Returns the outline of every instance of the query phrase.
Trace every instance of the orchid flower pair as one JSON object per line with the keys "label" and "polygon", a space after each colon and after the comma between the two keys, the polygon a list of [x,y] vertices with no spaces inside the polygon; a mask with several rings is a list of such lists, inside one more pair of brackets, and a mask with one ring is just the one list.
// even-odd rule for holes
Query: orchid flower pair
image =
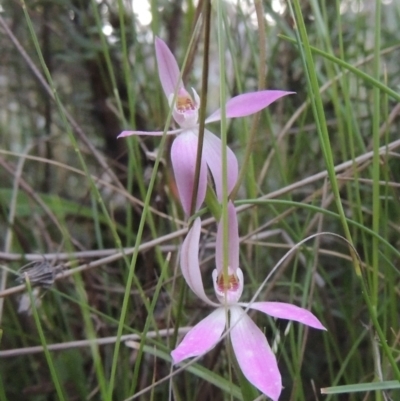
{"label": "orchid flower pair", "polygon": [[[270,347],[263,333],[250,318],[243,308],[249,308],[260,311],[272,317],[296,321],[317,329],[326,330],[319,320],[308,310],[287,303],[277,302],[261,302],[245,303],[239,302],[243,289],[243,274],[239,266],[239,241],[237,215],[233,204],[228,202],[228,242],[229,246],[227,283],[223,271],[223,253],[222,222],[218,224],[216,243],[216,268],[212,274],[215,293],[220,304],[214,303],[205,295],[198,257],[201,227],[201,219],[197,218],[184,241],[181,250],[181,269],[186,282],[195,294],[206,303],[217,308],[212,313],[202,320],[189,331],[175,350],[171,354],[175,365],[187,358],[202,355],[215,347],[225,329],[230,329],[229,333],[233,349],[240,368],[249,382],[274,401],[278,400],[282,387],[281,377],[275,356]],[[227,321],[227,309],[230,313]]]}
{"label": "orchid flower pair", "polygon": [[[186,282],[195,294],[206,303],[216,308],[213,312],[190,330],[179,345],[171,353],[174,365],[188,358],[202,355],[216,346],[225,329],[229,333],[238,364],[247,380],[274,401],[278,400],[282,387],[281,377],[275,356],[262,332],[246,313],[248,308],[260,311],[275,318],[287,319],[299,322],[318,329],[325,329],[318,319],[308,310],[287,303],[275,302],[257,302],[247,303],[239,302],[243,289],[243,274],[239,266],[239,238],[236,211],[231,201],[228,201],[228,265],[224,273],[223,240],[222,221],[218,225],[216,243],[216,268],[212,274],[215,293],[219,303],[213,302],[206,296],[200,271],[199,256],[199,248],[201,228],[201,220],[197,217],[182,245],[180,259],[181,269]],[[166,131],[167,135],[178,134],[171,147],[171,159],[181,203],[186,215],[190,215],[195,182],[195,173],[198,143],[198,123],[200,98],[193,88],[193,98],[183,86],[178,65],[166,44],[160,38],[155,39],[155,48],[159,75],[164,92],[172,109],[172,116],[180,128],[172,131]],[[218,200],[223,201],[222,142],[218,137],[206,129],[204,133],[203,148],[195,209],[199,209],[205,198],[207,186],[207,167],[211,170]],[[253,114],[263,109],[278,99],[293,92],[274,90],[266,90],[239,95],[229,100],[225,106],[225,113],[227,118],[241,117]],[[227,147],[227,190],[231,192],[238,178],[238,162],[231,149]],[[143,131],[123,131],[118,137],[133,135],[164,135],[162,131],[147,132]],[[213,113],[206,119],[205,123],[215,122],[221,120],[221,109]]]}
{"label": "orchid flower pair", "polygon": [[[172,109],[172,117],[181,128],[166,132],[167,135],[178,134],[172,145],[171,152],[171,160],[181,203],[186,215],[190,215],[191,204],[194,188],[195,171],[198,142],[198,112],[200,105],[200,99],[196,91],[192,87],[193,97],[186,90],[180,77],[180,71],[177,63],[173,55],[165,43],[161,39],[155,38],[155,46],[159,77],[165,94]],[[222,144],[219,138],[206,129],[204,135],[204,140],[196,203],[196,211],[199,209],[205,198],[207,186],[207,165],[210,170],[214,181],[218,201],[222,200],[222,167],[221,154]],[[278,99],[293,92],[275,90],[266,90],[256,92],[246,93],[230,99],[225,106],[226,117],[230,118],[247,116],[255,113],[265,108]],[[227,182],[228,192],[231,192],[238,178],[238,163],[236,157],[230,148],[227,148],[227,169],[228,173]],[[148,135],[159,136],[163,135],[163,131],[148,132],[144,131],[123,131],[117,138],[133,135]],[[221,120],[221,109],[213,113],[206,119],[205,124]]]}

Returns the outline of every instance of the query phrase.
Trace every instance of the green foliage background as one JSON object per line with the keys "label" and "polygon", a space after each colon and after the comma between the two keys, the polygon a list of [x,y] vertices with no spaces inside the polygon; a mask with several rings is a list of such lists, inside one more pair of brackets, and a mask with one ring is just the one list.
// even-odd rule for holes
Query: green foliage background
{"label": "green foliage background", "polygon": [[[179,270],[177,252],[187,228],[179,203],[169,159],[171,140],[149,137],[115,139],[123,129],[163,130],[169,111],[157,74],[153,36],[165,39],[181,66],[193,35],[194,41],[184,72],[184,82],[200,91],[204,25],[201,11],[205,1],[153,0],[148,6],[149,23],[143,24],[143,1],[3,1],[0,7],[0,260],[0,400],[215,400],[254,399],[244,392],[230,366],[231,350],[225,341],[205,356],[177,371],[172,368],[169,353],[185,331],[210,311],[188,290]],[[348,239],[326,234],[311,239],[289,256],[261,292],[258,300],[280,300],[310,308],[329,330],[323,333],[257,315],[252,316],[275,348],[284,383],[281,400],[395,400],[399,398],[399,300],[400,164],[399,160],[400,66],[400,5],[399,1],[335,0],[252,1],[220,2],[222,11],[218,20],[217,1],[212,2],[208,112],[220,107],[220,81],[226,86],[227,98],[258,89],[263,81],[266,88],[296,91],[262,112],[256,126],[252,156],[245,166],[245,176],[236,198],[246,207],[240,214],[241,262],[247,284],[242,299],[248,301],[280,258],[298,242],[315,233],[332,233]],[[228,141],[242,164],[254,121],[248,118],[228,121]],[[209,217],[202,243],[203,279],[211,297],[215,223]],[[48,280],[55,271],[56,279],[48,289],[16,282],[20,267],[32,261]],[[226,48],[218,49],[218,30],[223,32]],[[219,71],[219,54],[225,57],[226,71]],[[347,243],[352,243],[360,258],[359,266]],[[117,337],[121,335],[133,335],[129,344]],[[216,123],[209,128],[218,135],[221,126]],[[112,336],[106,345],[98,341]],[[264,22],[257,22],[257,11]]]}

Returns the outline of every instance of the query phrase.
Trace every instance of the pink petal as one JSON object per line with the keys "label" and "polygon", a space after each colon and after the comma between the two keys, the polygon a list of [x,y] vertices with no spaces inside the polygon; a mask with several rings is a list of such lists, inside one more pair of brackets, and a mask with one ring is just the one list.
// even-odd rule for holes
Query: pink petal
{"label": "pink petal", "polygon": [[281,392],[282,386],[281,378],[276,359],[263,333],[243,310],[239,307],[230,307],[230,326],[232,327],[230,335],[234,351],[239,365],[244,375],[249,382],[274,401],[277,401]]}
{"label": "pink petal", "polygon": [[201,355],[211,350],[218,342],[224,330],[226,321],[225,314],[225,310],[222,308],[218,308],[208,316],[202,320],[187,333],[176,349],[171,352],[173,363],[176,364],[187,358]]}
{"label": "pink petal", "polygon": [[[228,265],[234,274],[239,266],[239,241],[238,224],[236,210],[232,202],[230,200],[228,203],[228,259]],[[215,257],[216,261],[217,272],[219,273],[223,271],[223,227],[222,218],[221,218],[218,225],[217,231]]]}
{"label": "pink petal", "polygon": [[[239,95],[229,100],[226,104],[225,109],[227,118],[231,118],[247,116],[255,113],[267,107],[272,103],[282,97],[294,93],[294,92],[275,90],[266,90],[262,91],[252,92]],[[221,120],[221,110],[218,109],[204,121],[208,123]]]}
{"label": "pink petal", "polygon": [[155,46],[157,62],[159,76],[165,95],[169,98],[170,94],[173,94],[178,89],[177,86],[181,87],[183,86],[182,81],[179,80],[180,71],[177,63],[175,58],[168,47],[165,42],[160,39],[161,38],[156,37],[155,42]]}
{"label": "pink petal", "polygon": [[[204,136],[203,153],[204,157],[213,177],[217,194],[218,200],[222,201],[222,163],[221,154],[222,144],[220,139],[208,130],[205,130]],[[238,162],[236,156],[228,146],[227,148],[227,170],[228,174],[227,178],[228,190],[229,194],[235,186],[238,176]]]}
{"label": "pink petal", "polygon": [[265,313],[273,317],[278,318],[296,321],[306,325],[317,329],[326,330],[326,329],[316,317],[308,310],[291,304],[278,302],[256,302],[248,305],[251,308]]}
{"label": "pink petal", "polygon": [[[117,138],[120,138],[134,135],[145,136],[162,136],[164,133],[164,131],[124,131],[119,134]],[[182,132],[182,129],[178,129],[176,130],[166,131],[166,135],[178,134]]]}
{"label": "pink petal", "polygon": [[180,256],[181,271],[188,285],[196,295],[206,303],[212,305],[216,305],[210,301],[206,295],[204,290],[199,263],[199,246],[201,227],[201,221],[198,217],[194,222],[192,227],[189,231],[182,245]]}
{"label": "pink petal", "polygon": [[[194,185],[197,153],[198,141],[198,137],[192,130],[188,130],[181,133],[174,141],[171,148],[171,160],[178,190],[183,209],[188,217],[191,212],[191,207]],[[196,211],[199,209],[205,198],[207,186],[207,170],[204,158],[202,158],[200,172],[197,195],[196,206]]]}

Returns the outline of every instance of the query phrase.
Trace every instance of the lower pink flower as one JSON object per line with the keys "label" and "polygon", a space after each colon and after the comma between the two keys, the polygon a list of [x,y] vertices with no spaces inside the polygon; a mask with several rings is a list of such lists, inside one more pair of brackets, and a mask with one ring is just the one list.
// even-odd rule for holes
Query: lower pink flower
{"label": "lower pink flower", "polygon": [[[218,225],[216,244],[216,268],[213,273],[213,280],[215,292],[220,304],[214,303],[206,296],[202,280],[198,258],[201,226],[201,219],[197,218],[184,241],[181,251],[181,267],[184,278],[189,286],[203,301],[216,308],[212,313],[202,320],[189,331],[178,346],[171,353],[174,365],[188,358],[204,354],[213,348],[219,341],[225,329],[229,329],[233,349],[239,365],[244,375],[249,382],[274,401],[278,400],[282,387],[281,377],[275,356],[270,347],[263,332],[258,328],[242,307],[254,309],[276,318],[286,319],[296,321],[317,329],[325,330],[324,326],[310,311],[294,305],[278,302],[238,303],[243,290],[243,274],[239,266],[239,242],[237,216],[233,205],[230,201],[228,205],[228,242],[229,246],[228,265],[228,277],[224,277],[222,251],[222,223]],[[227,316],[229,310],[230,321],[228,325]]]}

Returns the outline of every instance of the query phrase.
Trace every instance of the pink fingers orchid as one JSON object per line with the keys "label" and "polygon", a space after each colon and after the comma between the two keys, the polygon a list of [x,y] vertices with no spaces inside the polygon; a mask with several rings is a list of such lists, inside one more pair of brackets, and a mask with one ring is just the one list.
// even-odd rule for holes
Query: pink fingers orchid
{"label": "pink fingers orchid", "polygon": [[[181,251],[181,267],[183,275],[187,283],[194,293],[205,302],[216,308],[213,312],[193,327],[186,335],[178,346],[171,353],[174,365],[188,358],[201,355],[212,349],[219,341],[225,329],[230,329],[230,335],[232,346],[240,368],[249,382],[274,401],[278,400],[282,387],[281,377],[278,367],[276,358],[269,345],[263,333],[250,318],[242,307],[254,309],[276,318],[286,319],[296,321],[317,329],[326,330],[320,321],[309,311],[300,307],[286,303],[278,302],[268,302],[238,303],[243,290],[243,274],[239,266],[239,242],[237,218],[234,206],[230,201],[228,205],[228,242],[229,246],[228,265],[228,278],[227,283],[223,273],[222,240],[222,224],[219,222],[216,241],[216,268],[212,274],[215,292],[220,304],[214,303],[206,296],[201,276],[198,256],[201,227],[201,219],[197,218],[184,241]],[[228,308],[230,318],[228,323],[226,309]]]}
{"label": "pink fingers orchid", "polygon": [[[181,128],[165,132],[167,135],[179,134],[172,144],[171,153],[171,159],[181,203],[185,213],[189,216],[194,186],[194,180],[198,140],[198,123],[200,99],[196,91],[192,87],[192,95],[186,90],[180,77],[180,72],[177,62],[165,42],[156,37],[155,46],[159,77],[165,94],[172,109],[172,117]],[[206,129],[204,135],[204,140],[196,204],[196,211],[199,209],[205,198],[207,186],[207,166],[210,170],[214,181],[218,200],[222,200],[222,167],[221,154],[222,144],[219,138]],[[246,93],[230,99],[225,106],[226,118],[244,117],[255,113],[265,108],[278,99],[293,92],[274,90],[266,90],[257,92]],[[227,168],[229,173],[227,179],[228,193],[232,190],[237,181],[238,173],[238,163],[236,157],[228,146],[227,153]],[[123,131],[118,138],[134,135],[148,135],[159,136],[163,135],[163,131]],[[212,114],[206,119],[205,123],[215,122],[221,120],[221,110],[219,109]],[[174,102],[175,92],[177,97]]]}

